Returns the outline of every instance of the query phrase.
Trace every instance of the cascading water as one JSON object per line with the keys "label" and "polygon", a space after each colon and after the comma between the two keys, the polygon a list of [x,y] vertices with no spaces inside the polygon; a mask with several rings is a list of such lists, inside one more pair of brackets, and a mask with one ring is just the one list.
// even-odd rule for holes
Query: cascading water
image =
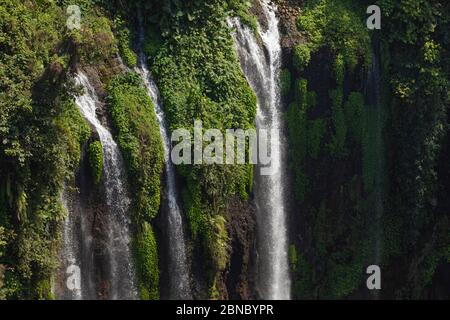
{"label": "cascading water", "polygon": [[[189,281],[189,274],[187,264],[185,242],[183,228],[183,224],[180,207],[178,203],[178,199],[174,167],[170,159],[171,141],[158,89],[151,75],[147,65],[147,59],[142,50],[139,55],[139,67],[135,70],[141,76],[151,98],[153,102],[163,141],[165,165],[166,186],[165,184],[168,204],[167,211],[167,215],[169,254],[170,292],[169,294],[171,299],[191,299],[191,293]],[[142,47],[144,36],[142,29],[140,35],[140,47]]]}
{"label": "cascading water", "polygon": [[383,131],[383,111],[381,101],[381,93],[380,66],[377,51],[372,45],[371,63],[368,69],[366,87],[366,99],[368,106],[368,127],[367,127],[369,143],[366,143],[371,146],[370,152],[373,153],[370,157],[374,159],[372,172],[376,173],[373,177],[373,184],[371,193],[373,218],[373,228],[372,232],[374,241],[374,263],[378,265],[382,264],[382,241],[383,237],[382,220],[384,208],[383,202],[384,196],[384,147],[382,131]]}
{"label": "cascading water", "polygon": [[258,240],[257,277],[257,291],[262,299],[290,299],[290,284],[287,249],[286,204],[284,183],[286,175],[284,144],[279,76],[281,64],[281,55],[280,36],[278,28],[278,20],[276,16],[276,8],[262,0],[262,7],[268,23],[268,30],[259,32],[268,56],[258,43],[252,31],[241,23],[239,19],[235,18],[229,20],[230,25],[236,29],[234,35],[237,45],[237,49],[243,71],[247,79],[257,96],[258,106],[256,123],[257,129],[272,129],[279,130],[280,139],[279,143],[272,147],[271,153],[272,161],[278,169],[274,174],[265,176],[256,174],[255,179],[255,199],[257,207]]}
{"label": "cascading water", "polygon": [[[100,245],[105,247],[108,267],[107,265],[108,299],[137,299],[137,292],[134,279],[135,277],[130,246],[129,230],[130,226],[130,220],[128,216],[130,201],[127,195],[124,179],[123,166],[123,162],[117,145],[114,141],[111,134],[101,123],[96,114],[96,107],[98,100],[94,89],[87,78],[83,73],[79,72],[75,78],[76,83],[84,87],[85,91],[83,95],[76,97],[76,103],[85,119],[94,127],[98,134],[102,145],[104,166],[103,164],[103,181],[105,189],[107,210],[104,217],[102,217],[105,229],[102,236],[105,242]],[[87,250],[92,250],[92,243],[86,244],[91,247]],[[86,273],[82,269],[82,275]],[[92,266],[91,262],[86,265]],[[81,269],[84,266],[82,262]]]}
{"label": "cascading water", "polygon": [[[72,277],[80,277],[80,274],[76,274],[77,270],[74,269],[79,267],[81,263],[80,254],[80,246],[78,240],[77,242],[78,230],[79,230],[77,220],[73,213],[74,213],[70,208],[65,191],[61,195],[61,202],[67,214],[67,216],[63,223],[63,241],[61,255],[62,260],[61,263],[63,268],[62,273],[65,275],[69,275]],[[73,278],[73,280],[67,279],[63,285],[65,285],[61,298],[68,300],[81,300],[83,297],[81,287],[81,278]],[[68,281],[70,285],[66,285]]]}

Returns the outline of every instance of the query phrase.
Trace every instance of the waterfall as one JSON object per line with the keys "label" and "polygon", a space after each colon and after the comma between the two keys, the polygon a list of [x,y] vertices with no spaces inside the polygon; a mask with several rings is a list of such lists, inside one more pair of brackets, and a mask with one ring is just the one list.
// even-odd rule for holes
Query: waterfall
{"label": "waterfall", "polygon": [[266,176],[256,174],[254,191],[257,210],[258,239],[257,244],[257,277],[256,288],[260,298],[273,300],[284,299],[290,299],[290,284],[287,247],[286,207],[285,191],[286,171],[286,152],[283,147],[284,143],[279,76],[281,64],[281,46],[275,7],[270,5],[266,1],[262,1],[263,12],[268,22],[268,28],[265,32],[260,29],[260,36],[266,51],[259,45],[252,31],[236,18],[229,19],[229,25],[236,29],[234,36],[237,46],[237,50],[243,71],[249,83],[257,95],[258,107],[256,123],[257,129],[279,129],[280,141],[271,151],[272,160],[279,169],[274,174]]}
{"label": "waterfall", "polygon": [[[73,213],[73,211],[69,209],[69,204],[67,199],[66,192],[61,192],[61,202],[67,215],[63,223],[63,240],[61,254],[61,263],[63,268],[62,273],[73,277],[81,276],[74,273],[78,270],[73,270],[80,266],[80,247],[77,240],[78,232],[78,227],[77,220]],[[81,278],[73,280],[73,286],[69,287],[66,283],[62,284],[65,286],[63,290],[62,298],[70,300],[81,300],[83,297],[81,287]]]}
{"label": "waterfall", "polygon": [[[170,286],[170,292],[169,294],[171,299],[191,299],[191,295],[189,274],[187,265],[186,250],[183,227],[183,222],[179,205],[175,175],[175,169],[170,157],[171,141],[158,89],[155,82],[152,77],[147,65],[147,58],[141,49],[139,56],[139,65],[135,71],[141,76],[154,105],[157,119],[159,124],[161,136],[163,140],[166,184],[165,186],[167,198],[167,214],[168,238]],[[139,40],[139,48],[142,48],[144,37],[143,29],[141,30]]]}
{"label": "waterfall", "polygon": [[92,219],[86,215],[81,197],[77,192],[70,192],[68,188],[64,188],[61,194],[61,202],[67,214],[62,226],[62,246],[60,254],[60,270],[59,275],[60,279],[57,295],[60,299],[69,300],[79,300],[83,299],[87,300],[96,299],[98,295],[95,283],[95,270],[92,230]]}
{"label": "waterfall", "polygon": [[373,204],[372,209],[374,225],[372,232],[374,239],[374,263],[380,266],[382,262],[382,243],[383,235],[382,220],[384,208],[384,160],[383,125],[383,111],[381,101],[381,92],[380,69],[379,60],[375,46],[373,44],[371,54],[371,63],[367,71],[366,90],[366,99],[368,106],[368,121],[367,125],[369,144],[373,148],[370,152],[374,160],[374,167],[372,171],[376,173],[373,177],[372,196],[371,194]]}
{"label": "waterfall", "polygon": [[[75,78],[76,83],[84,87],[85,91],[83,95],[76,97],[76,103],[85,119],[94,127],[98,134],[102,145],[103,155],[103,180],[106,196],[106,202],[107,210],[101,218],[104,225],[102,237],[105,254],[107,258],[107,267],[108,299],[137,299],[137,292],[134,279],[135,277],[130,246],[130,221],[129,214],[130,200],[127,195],[124,176],[123,163],[119,148],[113,139],[111,134],[106,127],[102,125],[96,113],[96,107],[98,100],[94,89],[87,78],[83,73],[79,72]],[[92,244],[88,244],[91,248],[92,251]],[[85,275],[85,270],[81,272]]]}

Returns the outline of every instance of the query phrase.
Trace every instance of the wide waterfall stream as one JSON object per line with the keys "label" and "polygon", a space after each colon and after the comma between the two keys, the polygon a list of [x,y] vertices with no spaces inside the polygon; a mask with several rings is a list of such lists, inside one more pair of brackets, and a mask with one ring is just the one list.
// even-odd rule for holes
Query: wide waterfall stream
{"label": "wide waterfall stream", "polygon": [[[127,195],[122,158],[118,147],[109,131],[100,121],[96,113],[96,108],[98,101],[95,91],[85,74],[79,72],[75,78],[75,82],[83,87],[85,91],[83,95],[76,97],[76,104],[84,117],[97,132],[102,145],[103,155],[103,181],[106,198],[106,212],[102,212],[102,216],[94,219],[101,219],[102,229],[101,241],[92,236],[92,221],[82,211],[80,220],[81,244],[76,246],[81,252],[76,255],[80,257],[81,285],[81,294],[75,298],[94,299],[99,298],[100,286],[108,295],[101,298],[114,299],[136,299],[137,295],[130,243],[130,225],[129,212],[130,200]],[[73,230],[78,227],[74,225],[75,221],[70,213],[64,226],[65,246],[75,244]],[[105,266],[100,267],[94,263],[94,250],[100,250],[105,258]],[[98,277],[98,267],[105,270],[100,283]],[[65,257],[73,260],[69,263],[73,263],[75,253],[71,253]],[[66,247],[63,251],[70,252]]]}
{"label": "wide waterfall stream", "polygon": [[243,72],[257,96],[258,106],[256,123],[257,129],[264,129],[279,130],[279,143],[272,146],[271,154],[273,167],[277,169],[270,175],[260,175],[259,169],[255,174],[255,197],[257,208],[258,239],[257,244],[257,278],[256,289],[261,299],[290,299],[290,280],[289,276],[286,213],[285,184],[286,178],[286,152],[284,148],[284,143],[279,76],[281,64],[281,55],[280,36],[278,28],[278,19],[276,15],[276,8],[270,5],[265,0],[261,4],[268,23],[267,31],[259,28],[261,39],[265,48],[261,48],[252,30],[241,23],[239,19],[235,18],[229,20],[230,25],[237,30],[234,35]]}

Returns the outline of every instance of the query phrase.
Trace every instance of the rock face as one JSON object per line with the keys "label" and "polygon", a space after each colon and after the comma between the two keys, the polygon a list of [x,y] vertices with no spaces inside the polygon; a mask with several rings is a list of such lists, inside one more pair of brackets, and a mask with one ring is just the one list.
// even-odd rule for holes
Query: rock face
{"label": "rock face", "polygon": [[282,36],[281,45],[284,50],[289,50],[295,45],[303,42],[304,40],[301,34],[297,28],[297,19],[300,14],[302,9],[303,1],[287,0],[278,0],[274,1],[278,8],[278,14],[280,18],[280,32]]}
{"label": "rock face", "polygon": [[255,209],[253,205],[243,202],[238,199],[232,199],[228,209],[228,233],[231,239],[231,243],[230,264],[228,270],[225,271],[222,279],[226,289],[228,299],[243,299],[245,300],[254,298],[253,286],[253,280],[254,276],[252,272],[254,247],[254,243],[256,227],[255,213]]}

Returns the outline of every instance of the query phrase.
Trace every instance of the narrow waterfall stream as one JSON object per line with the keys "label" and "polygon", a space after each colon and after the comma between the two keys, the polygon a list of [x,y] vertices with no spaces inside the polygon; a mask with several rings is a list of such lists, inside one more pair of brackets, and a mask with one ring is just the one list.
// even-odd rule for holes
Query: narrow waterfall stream
{"label": "narrow waterfall stream", "polygon": [[381,103],[381,83],[380,74],[381,70],[377,51],[372,45],[372,60],[367,72],[366,89],[366,100],[368,103],[368,138],[372,147],[371,152],[371,156],[374,160],[375,158],[373,172],[377,173],[373,175],[372,197],[371,203],[373,204],[372,209],[373,225],[372,236],[374,240],[374,263],[380,266],[382,262],[382,243],[383,235],[382,222],[384,207],[384,158],[383,127],[383,111]]}
{"label": "narrow waterfall stream", "polygon": [[[163,142],[165,165],[165,187],[167,199],[167,211],[166,220],[168,228],[169,264],[170,289],[169,294],[171,299],[192,299],[191,294],[189,272],[187,264],[185,240],[184,236],[183,223],[177,190],[175,175],[175,169],[170,157],[171,144],[171,140],[157,86],[151,75],[147,65],[147,58],[141,50],[139,53],[139,67],[136,68],[136,72],[141,76],[155,107],[155,111],[160,128],[160,132]],[[139,39],[139,48],[141,48],[144,40],[144,33],[141,29]]]}
{"label": "narrow waterfall stream", "polygon": [[229,20],[230,25],[237,30],[234,35],[236,41],[238,53],[243,71],[250,85],[257,95],[258,107],[256,125],[258,129],[279,129],[280,142],[271,149],[272,162],[277,170],[271,175],[260,175],[258,171],[255,175],[255,197],[257,208],[258,242],[257,255],[257,279],[256,288],[260,298],[273,300],[284,299],[290,299],[290,284],[288,260],[288,253],[285,200],[286,154],[284,144],[281,103],[279,76],[281,64],[281,55],[280,36],[278,28],[278,19],[276,15],[276,8],[270,5],[265,1],[261,2],[268,24],[268,30],[263,30],[259,28],[262,41],[267,53],[260,47],[252,30],[241,23],[239,19],[235,18]]}
{"label": "narrow waterfall stream", "polygon": [[79,300],[83,299],[81,278],[81,274],[76,274],[76,272],[81,269],[76,270],[81,264],[81,259],[80,255],[81,253],[79,240],[79,226],[75,213],[71,208],[65,191],[63,191],[61,195],[61,202],[67,214],[67,216],[63,223],[63,230],[62,237],[63,241],[61,253],[61,263],[63,268],[62,272],[65,276],[69,275],[73,277],[80,276],[80,279],[74,279],[71,283],[69,288],[66,283],[71,281],[66,279],[63,285],[67,286],[61,291],[63,292],[61,298],[67,300]]}
{"label": "narrow waterfall stream", "polygon": [[[127,195],[121,155],[118,147],[107,128],[102,125],[96,113],[96,107],[98,100],[94,89],[85,75],[80,72],[75,77],[76,83],[84,88],[85,94],[76,98],[76,103],[85,119],[95,128],[99,136],[103,151],[103,180],[106,197],[106,203],[107,209],[104,217],[101,217],[104,228],[102,236],[104,243],[96,244],[104,247],[107,263],[107,284],[101,284],[107,286],[108,299],[137,299],[137,290],[135,284],[129,233],[130,224],[129,213],[130,200]],[[87,241],[84,247],[83,257],[81,263],[81,275],[94,273],[82,269],[86,267],[97,267],[84,259],[91,259],[95,240],[83,237],[83,241]],[[90,228],[90,224],[86,224],[86,219],[82,219],[82,229]]]}

